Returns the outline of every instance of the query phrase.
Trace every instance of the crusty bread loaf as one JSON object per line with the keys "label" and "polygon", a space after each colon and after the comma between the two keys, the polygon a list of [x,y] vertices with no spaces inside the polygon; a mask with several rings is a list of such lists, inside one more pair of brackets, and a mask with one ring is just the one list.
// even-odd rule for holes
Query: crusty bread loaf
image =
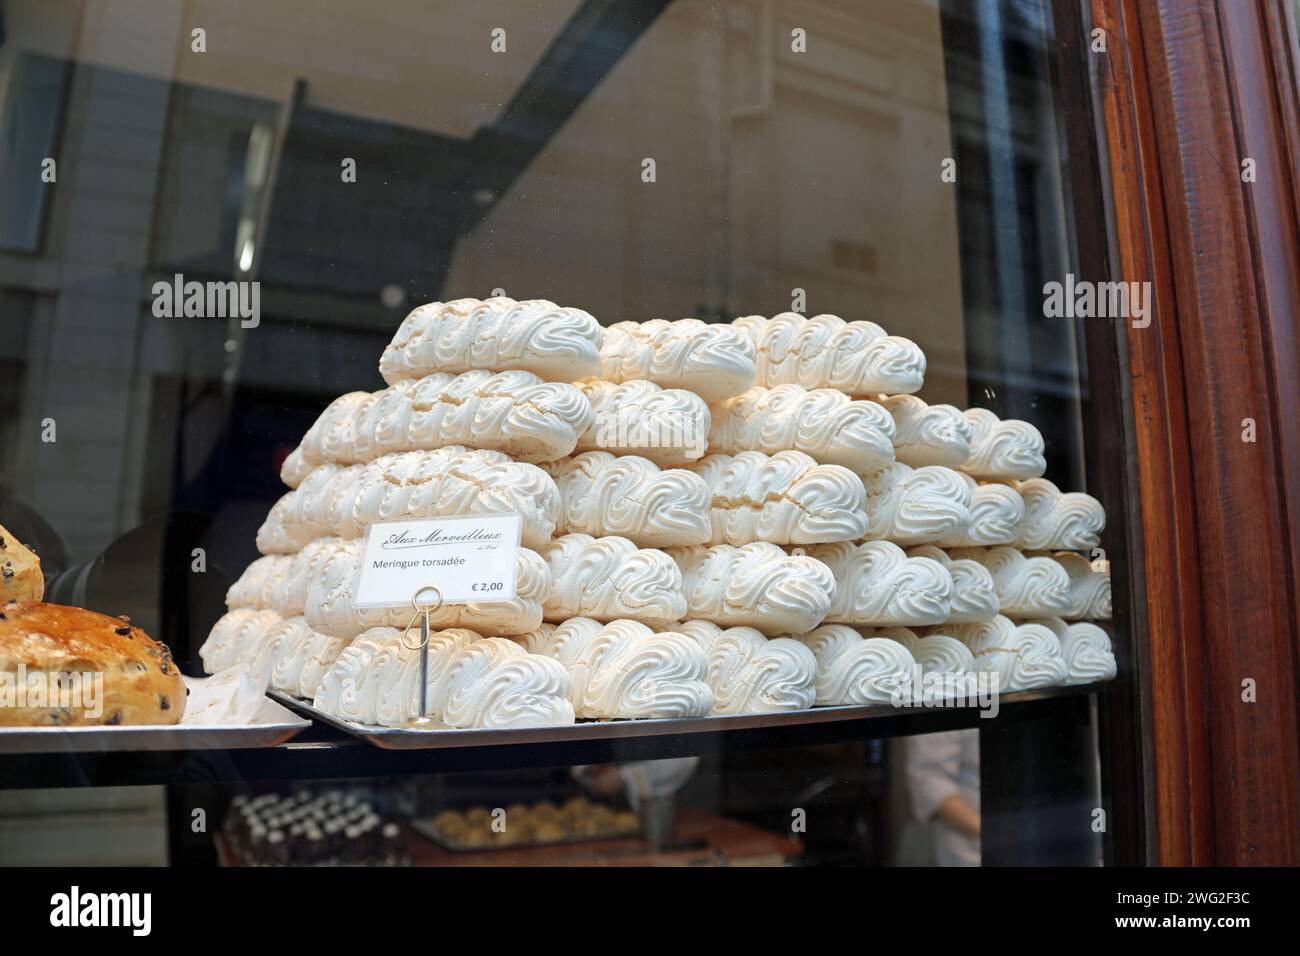
{"label": "crusty bread loaf", "polygon": [[41,601],[44,595],[44,580],[38,557],[0,524],[0,601]]}
{"label": "crusty bread loaf", "polygon": [[[45,603],[12,601],[0,606],[0,711],[0,726],[153,725],[179,723],[185,709],[186,689],[168,648],[122,618],[114,618],[87,610]],[[58,675],[66,675],[60,684],[92,681],[100,686],[94,691],[76,695],[74,705],[32,693],[35,687],[49,688]],[[15,689],[21,677],[25,686],[20,696]]]}

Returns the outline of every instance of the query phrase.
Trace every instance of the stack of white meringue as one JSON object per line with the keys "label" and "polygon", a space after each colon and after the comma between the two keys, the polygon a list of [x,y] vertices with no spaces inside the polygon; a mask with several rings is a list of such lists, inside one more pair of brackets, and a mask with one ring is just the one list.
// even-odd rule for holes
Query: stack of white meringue
{"label": "stack of white meringue", "polygon": [[418,707],[417,657],[398,637],[410,609],[358,609],[354,603],[362,538],[371,522],[509,512],[524,518],[516,597],[512,601],[443,608],[436,616],[427,693],[433,717],[452,727],[532,727],[589,719],[660,718],[800,710],[816,705],[887,703],[916,673],[996,672],[1002,691],[1105,679],[1116,673],[1109,636],[1093,622],[1110,618],[1110,575],[1082,553],[1097,548],[1106,517],[1098,501],[1044,481],[1043,437],[1031,424],[918,400],[926,362],[918,345],[867,322],[789,313],[710,325],[697,320],[624,322],[602,329],[588,313],[547,302],[493,298],[421,305],[405,319],[379,363],[387,389],[341,396],[323,413],[281,470],[289,491],[272,509],[256,540],[262,553],[228,593],[229,608],[200,652],[209,671],[266,654],[273,662],[273,686],[364,725],[403,726]]}

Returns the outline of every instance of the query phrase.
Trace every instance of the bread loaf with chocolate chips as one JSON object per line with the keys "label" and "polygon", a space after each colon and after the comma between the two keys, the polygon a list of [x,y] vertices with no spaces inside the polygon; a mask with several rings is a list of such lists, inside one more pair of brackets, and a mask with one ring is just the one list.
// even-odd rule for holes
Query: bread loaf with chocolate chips
{"label": "bread loaf with chocolate chips", "polygon": [[0,601],[14,600],[21,601],[41,601],[44,595],[44,580],[39,559],[36,554],[26,547],[4,527],[0,524]]}
{"label": "bread loaf with chocolate chips", "polygon": [[45,603],[10,601],[0,605],[0,726],[168,725],[179,723],[186,707],[186,688],[168,647],[150,637],[124,617],[115,618],[87,610]]}

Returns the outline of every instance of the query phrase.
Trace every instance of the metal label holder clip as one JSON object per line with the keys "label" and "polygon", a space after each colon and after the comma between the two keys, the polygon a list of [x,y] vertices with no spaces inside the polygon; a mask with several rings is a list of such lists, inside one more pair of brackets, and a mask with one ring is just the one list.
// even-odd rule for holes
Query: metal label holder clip
{"label": "metal label holder clip", "polygon": [[[435,586],[427,585],[420,588],[412,595],[411,605],[415,612],[401,634],[401,642],[407,649],[420,651],[419,678],[419,710],[417,715],[410,723],[414,726],[426,726],[436,723],[428,714],[428,645],[430,637],[430,616],[443,606],[442,592]],[[407,640],[418,619],[419,623],[419,640],[416,645]],[[421,596],[432,591],[433,600],[421,602]]]}

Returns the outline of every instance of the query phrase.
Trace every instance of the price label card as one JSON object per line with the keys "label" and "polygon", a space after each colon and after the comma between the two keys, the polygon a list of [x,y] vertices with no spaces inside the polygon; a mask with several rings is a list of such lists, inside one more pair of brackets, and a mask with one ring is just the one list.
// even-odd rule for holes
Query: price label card
{"label": "price label card", "polygon": [[362,608],[408,606],[417,591],[432,586],[440,590],[444,605],[506,601],[515,597],[517,554],[521,539],[522,517],[517,514],[466,517],[397,521],[370,525],[365,542],[355,605]]}

